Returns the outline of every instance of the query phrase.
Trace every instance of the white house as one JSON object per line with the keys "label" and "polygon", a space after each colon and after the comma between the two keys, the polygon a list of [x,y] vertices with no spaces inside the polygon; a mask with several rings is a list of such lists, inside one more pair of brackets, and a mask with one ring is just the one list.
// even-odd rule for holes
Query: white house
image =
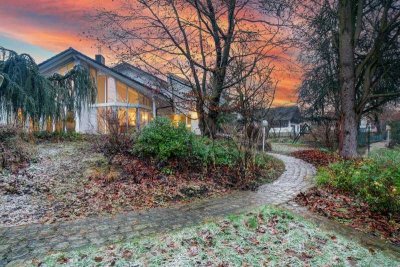
{"label": "white house", "polygon": [[[139,128],[146,124],[156,116],[167,116],[175,121],[184,123],[189,128],[198,134],[197,114],[193,111],[186,110],[177,112],[173,102],[174,98],[172,96],[181,94],[177,90],[185,90],[188,88],[180,88],[172,85],[171,81],[165,81],[128,63],[122,63],[112,67],[108,67],[105,63],[105,58],[101,55],[96,55],[93,59],[72,48],[70,48],[39,64],[39,71],[46,76],[50,76],[55,73],[64,74],[78,64],[82,65],[88,68],[97,85],[97,99],[95,103],[82,111],[80,116],[75,115],[75,131],[83,133],[95,133],[107,131],[102,114],[110,109],[117,112],[121,127],[124,130],[134,127]],[[172,91],[176,92],[171,95]],[[55,124],[52,128],[56,128]]]}
{"label": "white house", "polygon": [[265,111],[265,117],[268,122],[269,130],[270,128],[269,135],[275,137],[292,136],[297,135],[300,131],[301,124],[302,120],[301,114],[298,106],[288,106],[284,107],[276,107]]}

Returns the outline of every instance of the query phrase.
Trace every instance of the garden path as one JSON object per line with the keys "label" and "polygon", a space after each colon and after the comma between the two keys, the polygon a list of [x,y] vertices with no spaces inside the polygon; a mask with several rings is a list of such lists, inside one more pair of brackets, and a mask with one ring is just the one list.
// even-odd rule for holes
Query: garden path
{"label": "garden path", "polygon": [[[382,149],[387,148],[387,141],[380,141],[382,142],[378,142],[372,143],[370,145],[370,153],[374,151]],[[368,152],[369,151],[365,150],[364,157],[368,157]]]}
{"label": "garden path", "polygon": [[295,144],[291,143],[271,143],[272,149],[272,150],[274,153],[285,154],[291,154],[289,153],[305,150],[311,149],[313,148],[307,145],[296,143]]}
{"label": "garden path", "polygon": [[218,198],[203,200],[188,204],[179,205],[169,208],[156,208],[145,211],[127,213],[106,217],[92,217],[73,221],[56,223],[48,225],[34,224],[0,228],[0,266],[8,265],[15,266],[33,258],[42,256],[48,253],[60,251],[70,251],[90,245],[105,245],[146,235],[173,230],[192,225],[201,223],[208,220],[225,216],[229,214],[243,212],[264,204],[272,204],[279,205],[287,202],[296,196],[300,191],[304,191],[312,186],[312,178],[315,173],[315,167],[301,160],[283,155],[271,154],[284,162],[286,170],[279,178],[272,183],[261,186],[256,192],[245,191]]}

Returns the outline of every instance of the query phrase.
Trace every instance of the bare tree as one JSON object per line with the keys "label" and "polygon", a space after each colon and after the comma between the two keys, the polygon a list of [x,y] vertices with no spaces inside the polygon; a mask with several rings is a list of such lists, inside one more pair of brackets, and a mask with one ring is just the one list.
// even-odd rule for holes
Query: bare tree
{"label": "bare tree", "polygon": [[99,115],[99,121],[98,138],[94,139],[95,143],[94,144],[95,148],[101,152],[107,157],[109,166],[109,168],[116,155],[121,154],[129,154],[132,148],[134,141],[136,137],[136,128],[134,128],[129,130],[126,123],[128,114],[127,114],[126,110],[119,110],[111,108],[104,108],[99,110],[98,117]]}
{"label": "bare tree", "polygon": [[298,12],[301,23],[296,25],[296,29],[304,39],[308,39],[308,45],[304,48],[311,52],[306,59],[306,63],[313,68],[306,72],[306,76],[302,85],[303,93],[311,93],[310,97],[318,101],[312,101],[309,106],[314,107],[313,103],[317,103],[320,111],[327,110],[329,114],[338,115],[339,148],[341,156],[349,158],[357,156],[357,136],[359,123],[364,114],[378,109],[382,106],[400,97],[400,0],[320,0],[318,1],[294,1],[299,3]]}
{"label": "bare tree", "polygon": [[[223,132],[232,140],[240,153],[240,158],[238,163],[239,171],[239,177],[243,182],[248,176],[248,171],[252,171],[255,161],[256,152],[259,147],[261,136],[261,123],[264,119],[274,99],[276,84],[271,77],[272,69],[269,65],[257,67],[253,73],[231,88],[226,92],[225,101],[222,109],[229,114],[236,114],[237,118],[235,123],[230,122],[222,124]],[[243,62],[239,61],[235,63],[238,73],[234,72],[229,75],[241,75],[241,65]]]}
{"label": "bare tree", "polygon": [[[221,98],[226,90],[240,83],[254,72],[260,62],[264,62],[276,57],[278,48],[282,49],[289,43],[282,28],[288,18],[273,8],[266,14],[266,9],[260,9],[260,0],[230,0],[226,1],[196,0],[139,0],[137,1],[122,1],[122,8],[113,10],[99,10],[94,18],[97,23],[88,36],[95,37],[102,44],[115,52],[121,60],[138,62],[144,64],[148,69],[161,74],[171,72],[186,80],[193,92],[202,133],[208,136],[215,137],[217,129],[217,119],[221,111]],[[240,66],[240,76],[229,75],[235,67],[232,63],[239,60],[246,63]]]}

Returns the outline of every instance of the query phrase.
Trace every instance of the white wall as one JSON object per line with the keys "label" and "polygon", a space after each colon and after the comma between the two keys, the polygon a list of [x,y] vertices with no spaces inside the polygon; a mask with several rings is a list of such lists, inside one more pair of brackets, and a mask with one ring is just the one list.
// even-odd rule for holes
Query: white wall
{"label": "white wall", "polygon": [[75,131],[81,133],[86,133],[93,134],[97,133],[98,126],[97,123],[97,108],[93,107],[86,107],[82,109],[80,118],[77,113],[75,119],[76,122]]}
{"label": "white wall", "polygon": [[110,103],[116,102],[117,98],[116,86],[116,82],[114,78],[112,77],[108,77],[107,82],[107,102]]}
{"label": "white wall", "polygon": [[201,133],[201,131],[199,127],[199,121],[198,119],[194,120],[192,118],[191,123],[191,131],[197,135],[200,135]]}
{"label": "white wall", "polygon": [[289,120],[288,127],[276,128],[271,128],[269,133],[272,134],[276,134],[278,135],[279,133],[288,134],[292,134],[293,132],[293,127],[291,126],[294,126],[295,132],[297,135],[300,131],[300,124],[295,123],[291,123]]}

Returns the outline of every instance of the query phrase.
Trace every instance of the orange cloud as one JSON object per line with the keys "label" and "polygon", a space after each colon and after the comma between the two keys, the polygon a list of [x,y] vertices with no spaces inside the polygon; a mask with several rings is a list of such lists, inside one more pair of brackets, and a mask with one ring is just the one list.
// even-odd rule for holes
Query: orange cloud
{"label": "orange cloud", "polygon": [[[98,8],[114,8],[117,2],[111,1],[83,0],[65,0],[61,1],[47,0],[14,0],[12,1],[0,1],[0,34],[5,36],[31,44],[56,53],[63,51],[69,47],[73,47],[92,57],[97,51],[96,42],[83,37],[83,33],[90,27],[91,23],[88,18],[90,13],[94,11]],[[276,70],[274,73],[274,78],[279,81],[275,99],[275,104],[284,104],[296,101],[295,90],[298,86],[301,78],[301,72],[294,72],[289,69],[291,63],[285,62],[275,62]],[[276,55],[283,55],[279,50],[275,49],[271,52]],[[108,62],[113,61],[112,55],[108,55]]]}

